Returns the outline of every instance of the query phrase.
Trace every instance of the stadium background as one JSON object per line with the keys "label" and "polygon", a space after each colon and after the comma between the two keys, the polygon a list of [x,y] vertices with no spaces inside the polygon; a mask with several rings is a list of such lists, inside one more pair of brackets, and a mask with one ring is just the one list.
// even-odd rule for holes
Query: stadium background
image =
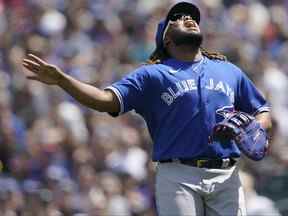
{"label": "stadium background", "polygon": [[[22,58],[28,53],[34,53],[59,66],[67,73],[81,80],[103,88],[145,61],[154,48],[154,35],[157,22],[161,19],[174,1],[116,0],[0,0],[0,159],[2,163],[0,178],[0,215],[30,215],[34,216],[75,215],[99,215],[154,216],[153,179],[155,165],[150,160],[151,142],[143,120],[131,112],[115,119],[106,114],[90,110],[80,105],[57,87],[50,87],[26,80],[21,63]],[[201,0],[192,2],[200,6],[202,13],[201,26],[205,36],[205,47],[220,51],[228,56],[229,60],[241,67],[269,99],[273,107],[273,115],[274,127],[269,156],[261,162],[255,163],[244,159],[241,163],[245,188],[247,194],[249,215],[288,215],[288,194],[287,190],[288,176],[288,76],[288,0]]]}

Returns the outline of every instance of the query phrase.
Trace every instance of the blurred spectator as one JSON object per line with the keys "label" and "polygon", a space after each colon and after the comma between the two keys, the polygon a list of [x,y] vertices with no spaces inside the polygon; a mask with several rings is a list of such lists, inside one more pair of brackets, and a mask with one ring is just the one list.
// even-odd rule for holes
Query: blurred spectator
{"label": "blurred spectator", "polygon": [[135,129],[131,128],[122,128],[121,132],[117,138],[118,141],[117,146],[117,150],[114,151],[107,155],[107,166],[116,172],[120,173],[129,174],[135,179],[140,181],[145,179],[147,177],[146,168],[148,157],[147,153],[139,147],[140,141],[140,137],[138,133]]}
{"label": "blurred spectator", "polygon": [[249,174],[244,172],[240,172],[240,177],[243,184],[247,206],[247,215],[250,216],[256,216],[254,215],[260,216],[271,215],[276,216],[280,216],[279,212],[276,208],[272,200],[271,200],[267,197],[259,195],[255,190],[255,183],[253,177]]}

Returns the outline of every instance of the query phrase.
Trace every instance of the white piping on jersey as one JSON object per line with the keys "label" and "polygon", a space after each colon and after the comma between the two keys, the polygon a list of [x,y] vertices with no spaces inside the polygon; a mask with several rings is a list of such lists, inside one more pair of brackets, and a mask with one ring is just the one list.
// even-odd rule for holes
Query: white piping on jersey
{"label": "white piping on jersey", "polygon": [[254,116],[260,113],[265,112],[270,112],[271,110],[272,109],[268,106],[263,106],[265,107],[261,107],[254,112],[253,115]]}
{"label": "white piping on jersey", "polygon": [[123,113],[124,111],[124,105],[122,96],[118,89],[112,86],[109,86],[107,87],[103,90],[108,90],[108,89],[114,92],[117,97],[118,100],[120,104],[120,110],[118,114],[119,115]]}

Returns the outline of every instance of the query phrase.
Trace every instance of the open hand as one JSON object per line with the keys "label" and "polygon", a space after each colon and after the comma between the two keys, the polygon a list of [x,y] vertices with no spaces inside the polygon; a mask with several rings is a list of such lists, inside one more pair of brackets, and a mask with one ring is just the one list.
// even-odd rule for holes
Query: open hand
{"label": "open hand", "polygon": [[63,73],[57,66],[50,64],[49,64],[40,58],[32,54],[29,54],[27,58],[23,59],[22,63],[24,67],[33,73],[33,75],[30,75],[26,77],[31,80],[36,80],[49,85],[55,85],[59,84],[61,77],[63,77]]}

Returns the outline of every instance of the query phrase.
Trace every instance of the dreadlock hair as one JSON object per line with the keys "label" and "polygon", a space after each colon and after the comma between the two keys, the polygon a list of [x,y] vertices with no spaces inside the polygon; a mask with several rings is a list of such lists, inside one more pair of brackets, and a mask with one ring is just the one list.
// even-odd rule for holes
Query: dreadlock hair
{"label": "dreadlock hair", "polygon": [[[168,58],[169,58],[169,54],[167,52],[164,48],[156,48],[152,53],[149,58],[146,62],[146,64],[158,64],[162,62],[164,60]],[[212,60],[216,60],[225,61],[227,60],[227,57],[224,55],[218,52],[213,52],[209,51],[206,49],[202,47],[200,47],[201,54],[208,58]]]}

